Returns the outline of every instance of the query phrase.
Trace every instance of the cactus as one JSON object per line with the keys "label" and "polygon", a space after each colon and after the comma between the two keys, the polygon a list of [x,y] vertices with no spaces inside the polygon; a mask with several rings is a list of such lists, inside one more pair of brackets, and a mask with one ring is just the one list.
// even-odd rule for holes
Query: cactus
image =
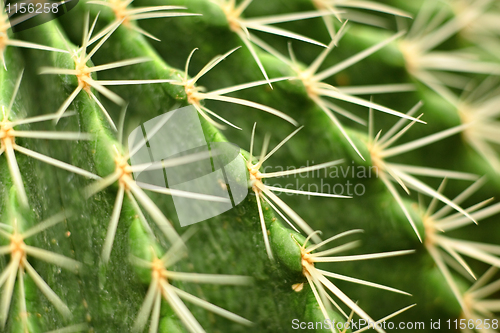
{"label": "cactus", "polygon": [[[0,126],[0,255],[0,326],[2,332],[347,332],[411,330],[431,331],[500,332],[500,229],[499,225],[500,161],[498,22],[500,7],[494,0],[403,1],[299,0],[135,0],[81,1],[64,15],[41,14],[30,19],[39,25],[14,33],[10,28],[23,20],[3,12],[0,24],[0,103],[2,107]],[[156,144],[182,147],[189,128],[170,128],[169,142],[154,142],[154,135],[163,129],[171,110],[191,112],[210,149],[195,150],[140,165],[133,158]],[[167,175],[173,172],[197,178],[197,163],[208,160],[226,165],[216,194],[204,189],[197,192],[171,186],[150,186],[137,177],[145,169]],[[188,227],[183,226],[176,203],[181,199],[190,204],[191,214],[221,206],[221,213]],[[218,149],[229,142],[239,145],[231,168]],[[236,200],[235,187],[242,186],[247,195]],[[67,4],[50,2],[51,7],[62,11]]]}

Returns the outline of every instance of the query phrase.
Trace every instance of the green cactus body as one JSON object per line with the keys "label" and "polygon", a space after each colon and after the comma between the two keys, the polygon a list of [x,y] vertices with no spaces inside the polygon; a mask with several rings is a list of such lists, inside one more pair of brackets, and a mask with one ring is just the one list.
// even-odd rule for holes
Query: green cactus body
{"label": "green cactus body", "polygon": [[[296,332],[431,331],[498,332],[500,247],[498,216],[500,185],[500,157],[498,28],[500,8],[493,0],[434,1],[264,0],[138,0],[83,1],[64,15],[14,35],[6,15],[0,21],[0,143],[0,332]],[[143,148],[152,155],[152,131],[170,111],[185,107],[195,113],[206,148],[152,162],[157,171],[199,172],[193,165],[209,157],[212,173],[223,169],[226,181],[221,181],[216,193],[231,193],[238,187],[248,191],[241,203],[203,188],[198,192],[179,190],[167,180],[164,188],[145,187],[136,174],[143,171],[130,158]],[[190,227],[183,226],[176,200],[181,197],[231,208]],[[208,208],[191,205],[192,215]],[[164,144],[183,146],[180,138]],[[143,136],[134,142],[133,131]],[[224,156],[225,147],[236,153]]]}

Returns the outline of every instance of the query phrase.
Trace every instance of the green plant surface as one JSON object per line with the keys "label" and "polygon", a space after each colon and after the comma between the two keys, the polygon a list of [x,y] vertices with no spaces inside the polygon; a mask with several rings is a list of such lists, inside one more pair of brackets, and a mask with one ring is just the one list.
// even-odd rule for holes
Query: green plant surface
{"label": "green plant surface", "polygon": [[[122,2],[82,1],[65,15],[15,34],[0,25],[0,47],[6,68],[0,69],[0,102],[3,114],[0,124],[0,255],[0,331],[15,332],[358,332],[362,327],[320,329],[316,323],[328,320],[343,323],[367,318],[395,323],[425,323],[421,331],[431,331],[431,322],[440,321],[442,332],[460,331],[459,320],[490,321],[490,329],[465,327],[464,332],[498,332],[499,306],[500,229],[499,222],[500,203],[498,97],[500,62],[493,51],[499,42],[498,31],[488,24],[500,13],[496,2],[467,0],[435,4],[431,1],[247,0],[238,25],[228,20],[222,7],[236,4],[231,0],[135,0],[128,8],[152,7],[122,21],[110,10]],[[214,144],[231,142],[242,148],[237,158],[246,168],[248,195],[240,204],[224,213],[189,227],[181,227],[172,196],[140,189],[130,169],[128,137],[135,128],[160,115],[190,105],[196,108],[206,142]],[[412,24],[430,27],[422,35],[450,28],[443,41],[418,54]],[[86,69],[116,63],[120,65],[84,76],[74,73],[76,54],[84,58],[95,46],[97,51],[82,64]],[[294,13],[301,19],[268,24],[257,19]],[[11,235],[42,227],[18,247]],[[398,122],[408,130],[389,145],[391,127]],[[351,87],[390,85],[382,94],[369,87],[352,98]],[[278,36],[268,27],[276,27],[315,40],[299,41],[296,35]],[[380,47],[350,62],[343,61],[376,45]],[[306,70],[322,54],[326,55],[313,73]],[[215,58],[218,62],[200,77],[196,74]],[[49,117],[20,125],[16,121],[44,115]],[[110,93],[98,84],[115,80],[121,85],[106,85]],[[39,45],[8,44],[5,38]],[[163,271],[153,264],[166,253],[163,265]],[[295,189],[303,194],[280,192],[275,188]],[[402,331],[385,325],[377,332]],[[243,89],[221,90],[253,82]],[[385,12],[369,10],[383,3]],[[184,292],[212,304],[194,301]],[[427,9],[432,23],[422,21]],[[84,89],[66,103],[79,86]],[[486,23],[483,31],[476,26],[482,19]],[[305,172],[281,172],[305,167]],[[226,169],[231,176],[237,176],[237,169]],[[433,43],[430,37],[419,46]],[[181,139],[170,144],[183,146]],[[349,113],[350,120],[337,112]],[[44,287],[33,271],[45,281]]]}

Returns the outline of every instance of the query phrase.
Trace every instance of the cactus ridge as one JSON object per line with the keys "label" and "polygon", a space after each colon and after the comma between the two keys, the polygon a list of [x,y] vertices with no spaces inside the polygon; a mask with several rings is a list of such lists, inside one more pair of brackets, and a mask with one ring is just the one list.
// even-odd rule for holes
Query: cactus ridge
{"label": "cactus ridge", "polygon": [[[386,322],[442,319],[440,324],[490,322],[489,331],[498,332],[500,251],[497,224],[500,204],[492,197],[499,194],[497,85],[498,59],[488,53],[499,41],[489,36],[476,43],[470,36],[477,36],[476,22],[500,10],[492,0],[465,0],[445,6],[428,0],[409,4],[402,1],[296,0],[285,3],[244,0],[175,0],[97,1],[80,2],[70,13],[15,35],[8,28],[22,23],[2,12],[0,27],[0,100],[3,114],[0,130],[0,176],[1,210],[0,237],[0,321],[5,332],[120,332],[286,332],[298,322],[319,332],[387,332]],[[184,231],[174,213],[175,197],[227,204],[225,197],[146,184],[137,180],[137,171],[184,167],[218,153],[214,150],[135,165],[130,160],[141,148],[150,148],[152,136],[165,124],[159,120],[150,132],[128,148],[124,140],[139,124],[184,105],[196,108],[207,144],[232,141],[251,146],[248,152],[241,150],[236,158],[245,165],[249,196],[234,208]],[[363,187],[363,195],[335,192],[339,171],[348,186],[352,180]],[[368,254],[357,252],[359,239],[335,246],[331,243],[364,231]],[[289,58],[282,55],[286,38],[301,46],[288,45]],[[482,331],[483,327],[466,325],[463,332]],[[388,292],[386,305],[380,303],[380,289]],[[364,327],[348,326],[359,319],[371,324]],[[363,169],[376,169],[375,178],[364,176]],[[256,134],[256,124],[267,134],[262,138]],[[194,77],[189,77],[190,68],[201,68]],[[258,159],[253,146],[263,144]],[[422,194],[432,199],[425,209]],[[374,110],[377,114],[378,133],[374,129]],[[404,28],[416,14],[408,34]],[[283,168],[307,162],[307,166]],[[244,112],[250,108],[264,112]]]}

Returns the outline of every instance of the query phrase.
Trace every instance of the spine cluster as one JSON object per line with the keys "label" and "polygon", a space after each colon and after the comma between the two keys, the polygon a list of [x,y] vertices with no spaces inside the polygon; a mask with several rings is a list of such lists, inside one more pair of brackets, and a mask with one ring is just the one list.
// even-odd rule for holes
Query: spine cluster
{"label": "spine cluster", "polygon": [[[500,15],[500,7],[492,0],[450,0],[446,5],[430,0],[412,3],[344,0],[293,0],[283,9],[274,1],[196,0],[135,1],[82,1],[66,15],[15,35],[9,29],[24,20],[9,20],[10,13],[0,12],[0,108],[0,191],[1,195],[0,232],[0,322],[2,332],[145,332],[242,332],[289,331],[293,320],[312,323],[316,332],[361,332],[370,329],[383,333],[382,322],[404,320],[433,311],[467,323],[464,332],[498,332],[500,247],[498,220],[500,204],[489,196],[500,194],[500,110],[498,100],[500,65],[497,53],[500,33],[494,22]],[[131,160],[165,124],[161,122],[131,146],[127,136],[132,128],[170,110],[190,105],[197,110],[207,143],[235,141],[250,147],[249,152],[241,150],[237,158],[245,165],[249,197],[229,212],[189,228],[179,228],[169,196],[218,203],[229,203],[228,198],[166,187],[148,187],[134,178],[134,174],[145,169],[162,171],[210,158],[210,153],[196,153],[135,166]],[[307,191],[288,186],[285,180],[340,166],[351,161],[354,166],[375,168],[377,177],[363,182],[369,188],[365,197]],[[356,76],[356,68],[373,68],[374,64],[392,73],[375,85],[369,72]],[[367,253],[344,254],[359,247],[361,241],[337,242],[364,233],[363,238],[380,237],[380,241],[368,240]],[[378,305],[379,291],[366,291],[367,298],[355,298],[369,288],[393,292],[390,306]],[[348,324],[359,318],[370,325],[353,331]],[[283,166],[279,172],[264,171],[265,164]],[[373,259],[386,263],[375,269],[365,261]],[[191,78],[188,73],[193,66],[202,68]],[[260,140],[261,127],[270,132]],[[338,321],[340,326],[317,324]],[[309,166],[307,159],[322,158]],[[412,283],[417,277],[429,283]],[[253,147],[262,144],[258,155]],[[270,141],[281,139],[273,148]]]}

